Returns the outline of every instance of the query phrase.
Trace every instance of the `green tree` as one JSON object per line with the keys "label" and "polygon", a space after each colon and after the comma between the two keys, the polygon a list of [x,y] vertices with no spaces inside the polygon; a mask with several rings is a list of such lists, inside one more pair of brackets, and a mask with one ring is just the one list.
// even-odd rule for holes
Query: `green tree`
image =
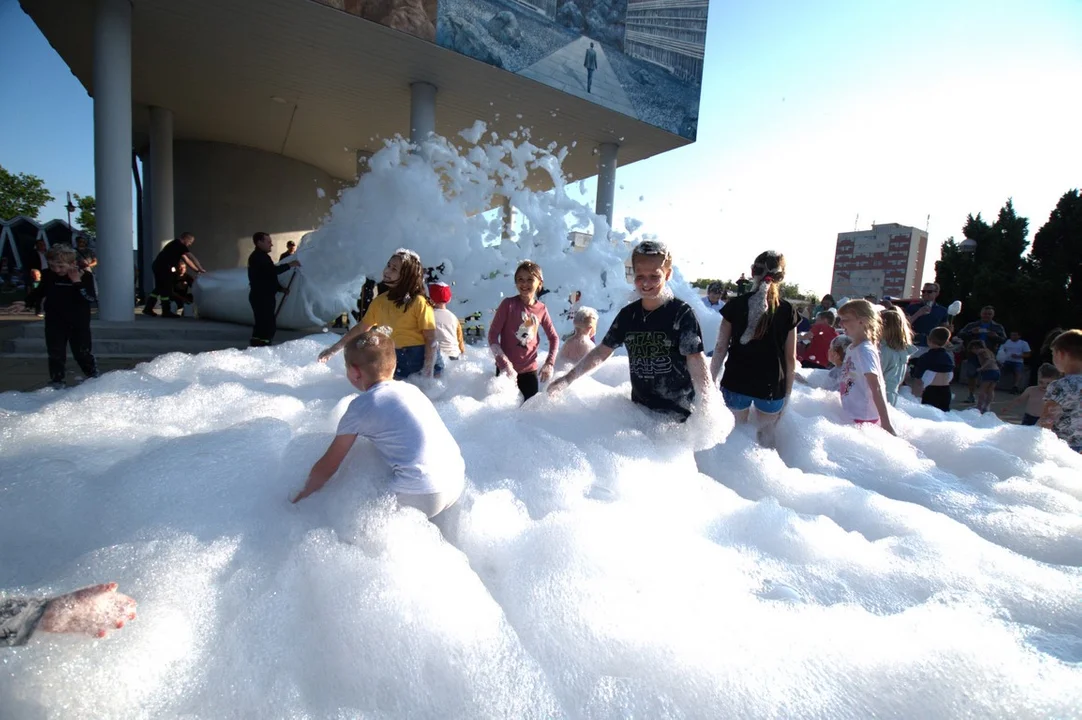
{"label": "green tree", "polygon": [[0,219],[10,219],[19,215],[35,219],[43,206],[54,199],[45,187],[42,179],[36,176],[22,173],[12,174],[0,165]]}
{"label": "green tree", "polygon": [[1037,306],[1030,308],[1031,313],[1035,311],[1045,320],[1046,330],[1055,326],[1068,327],[1082,327],[1082,195],[1077,188],[1066,193],[1061,197],[1046,223],[1038,230],[1034,238],[1028,271]]}
{"label": "green tree", "polygon": [[74,198],[78,211],[76,218],[76,223],[79,228],[93,237],[96,237],[96,203],[93,195],[82,196],[74,193]]}

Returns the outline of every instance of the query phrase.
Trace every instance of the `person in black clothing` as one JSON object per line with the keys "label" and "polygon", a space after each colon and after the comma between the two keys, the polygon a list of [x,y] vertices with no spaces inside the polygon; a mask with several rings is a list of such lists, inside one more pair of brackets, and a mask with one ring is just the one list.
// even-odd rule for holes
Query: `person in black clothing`
{"label": "person in black clothing", "polygon": [[196,239],[191,232],[183,232],[179,238],[170,241],[159,253],[152,264],[155,281],[154,291],[148,295],[143,311],[144,315],[154,315],[154,306],[160,299],[162,306],[162,317],[178,317],[171,309],[171,299],[176,269],[182,259],[197,273],[207,272],[189,249]]}
{"label": "person in black clothing", "polygon": [[299,261],[293,260],[286,264],[276,266],[270,256],[273,245],[272,237],[267,232],[257,232],[252,236],[255,248],[248,258],[249,300],[253,312],[254,322],[250,346],[255,347],[271,345],[276,329],[276,312],[275,301],[278,293],[288,293],[288,289],[279,283],[278,276],[291,268],[299,267]]}
{"label": "person in black clothing", "polygon": [[665,245],[656,241],[642,241],[633,251],[632,264],[635,275],[634,283],[640,299],[620,311],[600,344],[592,350],[569,372],[551,383],[547,392],[555,394],[604,362],[621,343],[627,348],[633,402],[684,421],[692,414],[694,401],[705,401],[712,393],[699,325],[692,309],[688,304],[674,297],[666,285],[672,274],[672,257]]}
{"label": "person in black clothing", "polygon": [[743,272],[739,279],[735,283],[738,295],[738,296],[747,294],[749,286],[753,283],[749,280]]}
{"label": "person in black clothing", "polygon": [[58,389],[65,387],[67,345],[69,345],[76,362],[87,378],[96,377],[98,373],[95,359],[92,353],[90,324],[92,291],[92,278],[78,267],[76,251],[67,244],[56,244],[48,252],[47,261],[48,267],[43,275],[41,291],[45,313],[45,335],[51,386]]}
{"label": "person in black clothing", "polygon": [[176,269],[173,280],[173,285],[171,293],[171,300],[177,304],[178,311],[182,310],[185,305],[191,305],[194,301],[192,290],[192,280],[188,273],[187,263],[182,259]]}
{"label": "person in black clothing", "polygon": [[955,366],[952,354],[944,348],[951,338],[948,328],[937,327],[928,332],[927,339],[929,350],[916,360],[913,374],[917,382],[923,383],[923,390],[921,394],[921,404],[932,406],[949,413],[952,399],[952,392],[950,386]]}
{"label": "person in black clothing", "polygon": [[295,254],[296,250],[296,243],[291,240],[286,243],[286,250],[280,255],[279,262]]}
{"label": "person in black clothing", "polygon": [[784,255],[771,251],[760,253],[752,265],[752,291],[729,301],[721,311],[723,319],[711,363],[711,374],[716,382],[723,362],[728,357],[721,383],[724,401],[739,424],[748,422],[752,405],[756,411],[757,436],[761,445],[773,447],[775,428],[792,390],[796,365],[797,328],[800,318],[795,308],[780,296],[780,283],[784,280],[786,265]]}

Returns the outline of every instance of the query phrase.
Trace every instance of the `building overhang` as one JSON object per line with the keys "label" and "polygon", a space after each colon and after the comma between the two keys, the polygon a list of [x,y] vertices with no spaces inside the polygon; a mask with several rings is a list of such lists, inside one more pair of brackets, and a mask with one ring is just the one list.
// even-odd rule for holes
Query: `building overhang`
{"label": "building overhang", "polygon": [[[410,83],[421,81],[437,86],[436,132],[450,138],[480,119],[503,138],[522,127],[530,128],[532,142],[543,147],[553,142],[570,149],[563,165],[570,180],[597,174],[596,147],[602,143],[619,143],[622,166],[689,143],[687,139],[518,75],[488,65],[414,37],[308,0],[134,0],[132,22],[132,83],[134,144],[145,144],[151,105],[173,111],[175,138],[231,143],[276,153],[311,164],[345,181],[356,176],[356,150],[377,151],[383,138],[409,134]],[[24,8],[92,97],[93,89],[94,0],[20,0]],[[536,190],[551,185],[546,173],[530,177]]]}

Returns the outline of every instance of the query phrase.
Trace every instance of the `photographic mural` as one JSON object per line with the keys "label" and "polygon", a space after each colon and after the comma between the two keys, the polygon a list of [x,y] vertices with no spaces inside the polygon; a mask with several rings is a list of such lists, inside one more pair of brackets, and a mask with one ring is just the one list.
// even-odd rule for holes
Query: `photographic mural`
{"label": "photographic mural", "polygon": [[537,81],[692,140],[696,136],[709,0],[437,0],[338,0],[314,1],[436,43],[442,47]]}

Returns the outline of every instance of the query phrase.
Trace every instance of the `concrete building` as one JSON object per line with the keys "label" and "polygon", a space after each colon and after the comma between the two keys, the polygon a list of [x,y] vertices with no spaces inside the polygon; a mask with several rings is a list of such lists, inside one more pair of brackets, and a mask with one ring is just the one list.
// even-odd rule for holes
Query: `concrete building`
{"label": "concrete building", "polygon": [[[195,253],[211,269],[235,267],[251,251],[251,233],[263,229],[282,242],[314,229],[342,185],[356,180],[360,160],[398,133],[418,142],[434,131],[449,137],[480,119],[501,136],[529,125],[535,145],[554,143],[571,148],[562,166],[571,180],[599,174],[597,209],[611,221],[617,162],[630,163],[687,144],[688,140],[619,112],[478,61],[423,39],[430,32],[422,21],[415,30],[388,27],[394,19],[364,20],[366,4],[345,0],[20,0],[22,6],[94,100],[95,185],[101,317],[106,320],[131,321],[135,282],[131,270],[133,153],[142,159],[141,258],[145,278],[151,258],[182,230],[196,234]],[[530,177],[535,189],[547,189],[552,181],[544,172]],[[436,10],[426,7],[428,22]]]}
{"label": "concrete building", "polygon": [[625,52],[629,55],[640,58],[661,66],[682,80],[698,84],[702,75],[707,24],[708,0],[628,0],[625,27]]}
{"label": "concrete building", "polygon": [[927,254],[928,235],[925,231],[912,227],[893,223],[872,226],[870,230],[838,233],[831,292],[835,298],[858,298],[868,295],[910,298],[919,296]]}

